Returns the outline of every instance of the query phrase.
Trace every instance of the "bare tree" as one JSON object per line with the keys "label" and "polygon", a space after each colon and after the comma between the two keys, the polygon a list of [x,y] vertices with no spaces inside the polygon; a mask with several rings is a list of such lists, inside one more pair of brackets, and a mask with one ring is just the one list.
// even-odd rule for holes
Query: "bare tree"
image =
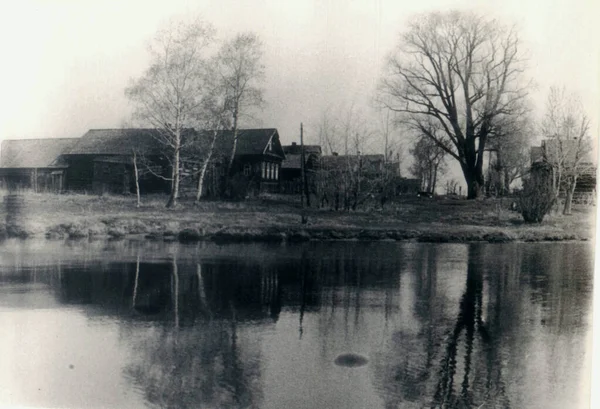
{"label": "bare tree", "polygon": [[446,195],[455,195],[456,193],[457,188],[459,184],[458,183],[455,179],[451,179],[446,181],[445,190]]}
{"label": "bare tree", "polygon": [[194,125],[202,102],[201,86],[206,64],[206,55],[209,46],[212,42],[214,30],[209,24],[197,20],[190,23],[172,21],[163,29],[159,31],[150,47],[151,63],[146,72],[126,89],[125,93],[135,106],[134,117],[145,125],[149,125],[157,130],[153,135],[163,147],[171,168],[171,191],[166,207],[175,207],[179,196],[181,156],[185,144],[184,133]]}
{"label": "bare tree", "polygon": [[531,136],[536,133],[532,126],[533,122],[527,114],[519,118],[508,118],[508,121],[497,121],[493,129],[494,138],[491,138],[486,149],[489,153],[487,171],[486,189],[488,193],[502,196],[510,193],[510,188],[514,181],[521,178],[529,172],[530,164],[530,154]]}
{"label": "bare tree", "polygon": [[421,190],[434,193],[439,175],[443,173],[445,169],[445,159],[446,151],[425,135],[421,135],[417,140],[414,146],[410,151],[414,160],[413,164],[410,169],[412,174],[417,178],[421,180]]}
{"label": "bare tree", "polygon": [[323,114],[319,126],[319,141],[332,156],[325,156],[321,158],[321,165],[317,178],[317,184],[322,203],[329,201],[329,196],[333,197],[332,206],[337,210],[340,206],[345,210],[355,210],[361,202],[375,193],[381,182],[380,178],[384,168],[384,155],[373,156],[368,154],[376,143],[376,132],[368,125],[368,121],[358,112],[354,105],[339,115],[334,115],[329,109]]}
{"label": "bare tree", "polygon": [[381,173],[379,190],[380,198],[380,203],[383,208],[388,199],[395,194],[395,182],[401,175],[401,165],[404,153],[403,148],[403,144],[397,132],[397,128],[394,124],[394,113],[388,109],[385,109],[379,113],[379,133],[381,137],[381,142],[383,150],[384,160],[383,169]]}
{"label": "bare tree", "polygon": [[[408,31],[402,35],[400,44],[387,63],[388,72],[382,80],[379,98],[384,105],[401,114],[400,121],[410,128],[425,135],[437,144],[459,163],[468,186],[468,198],[478,198],[482,193],[484,183],[483,166],[484,154],[489,138],[494,137],[493,128],[498,121],[523,114],[525,105],[520,102],[526,97],[527,87],[520,84],[520,78],[525,67],[519,53],[519,40],[516,32],[501,25],[498,21],[486,19],[474,14],[453,11],[446,13],[430,13],[414,19]],[[430,127],[432,121],[436,123],[436,127]]]}
{"label": "bare tree", "polygon": [[542,121],[541,128],[542,135],[547,139],[544,143],[544,159],[552,168],[552,186],[557,200],[562,190],[566,193],[563,214],[570,214],[573,196],[577,185],[578,178],[582,175],[590,172],[594,167],[590,155],[592,147],[589,131],[590,122],[577,95],[567,92],[565,88],[551,87],[546,106],[546,111]]}
{"label": "bare tree", "polygon": [[265,69],[262,63],[263,57],[263,47],[260,39],[255,33],[241,33],[225,43],[220,50],[214,62],[220,76],[220,84],[226,99],[226,108],[229,116],[233,139],[232,148],[228,161],[228,173],[230,172],[236,152],[240,119],[249,116],[254,109],[262,107],[264,103],[262,85],[265,75]]}
{"label": "bare tree", "polygon": [[199,202],[203,194],[206,175],[209,167],[219,161],[223,162],[225,158],[225,152],[220,151],[220,147],[226,146],[226,144],[218,144],[218,139],[223,138],[225,134],[223,131],[229,127],[230,121],[227,110],[227,102],[226,95],[222,93],[222,88],[219,83],[218,75],[214,68],[208,70],[204,82],[204,88],[205,94],[202,101],[202,108],[199,120],[203,131],[195,135],[197,140],[192,149],[198,157],[202,158],[201,165],[199,170],[197,187],[196,192],[196,202]]}

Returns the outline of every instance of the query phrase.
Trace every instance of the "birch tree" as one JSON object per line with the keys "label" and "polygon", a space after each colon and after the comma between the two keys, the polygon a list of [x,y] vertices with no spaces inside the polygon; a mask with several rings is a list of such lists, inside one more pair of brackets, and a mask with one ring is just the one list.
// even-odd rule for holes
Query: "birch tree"
{"label": "birch tree", "polygon": [[210,24],[197,20],[190,23],[172,21],[163,29],[159,31],[150,47],[151,65],[142,76],[134,81],[124,92],[134,106],[134,118],[142,123],[158,130],[153,135],[164,149],[165,155],[170,161],[171,177],[164,177],[172,182],[167,207],[173,207],[177,205],[179,194],[181,155],[186,143],[185,136],[186,131],[193,127],[202,103],[201,87],[207,59],[208,50],[213,40],[214,30]]}
{"label": "birch tree", "polygon": [[226,111],[228,115],[233,138],[231,151],[227,163],[227,171],[230,172],[237,149],[238,132],[241,119],[251,116],[254,109],[261,108],[264,104],[262,84],[265,76],[265,68],[262,63],[263,57],[263,46],[259,37],[253,33],[242,33],[237,35],[232,39],[224,43],[213,63],[219,75],[221,88],[226,100]]}
{"label": "birch tree", "polygon": [[[518,36],[514,29],[505,27],[495,20],[488,19],[474,14],[456,12],[432,13],[419,16],[410,23],[409,28],[401,37],[401,41],[387,61],[387,71],[382,78],[379,97],[383,105],[400,114],[400,121],[409,128],[427,136],[459,163],[468,186],[468,198],[478,198],[483,192],[484,181],[483,168],[484,154],[489,138],[495,137],[494,128],[498,121],[518,117],[524,113],[524,106],[521,102],[526,96],[528,87],[521,82],[525,64],[520,54]],[[430,121],[436,122],[441,132],[430,133]]]}
{"label": "birch tree", "polygon": [[590,154],[592,146],[589,130],[590,122],[585,112],[580,99],[577,95],[570,93],[564,88],[551,87],[546,105],[546,110],[541,125],[541,131],[546,140],[544,144],[544,159],[552,168],[552,186],[557,200],[562,190],[566,193],[563,214],[570,214],[573,196],[580,176],[591,171],[594,167]]}

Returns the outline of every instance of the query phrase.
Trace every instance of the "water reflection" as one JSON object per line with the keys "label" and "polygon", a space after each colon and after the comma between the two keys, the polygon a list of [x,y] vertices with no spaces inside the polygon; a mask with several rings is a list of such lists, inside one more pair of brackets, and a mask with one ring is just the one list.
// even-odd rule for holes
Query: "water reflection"
{"label": "water reflection", "polygon": [[[110,381],[119,383],[115,390],[96,390],[75,398],[73,384],[53,386],[62,393],[28,395],[28,379],[19,370],[8,385],[21,394],[0,395],[0,402],[66,407],[107,405],[102,394],[111,394],[117,406],[237,408],[468,407],[577,407],[584,402],[578,387],[589,373],[584,363],[589,353],[585,343],[589,328],[592,252],[583,244],[440,245],[380,243],[311,243],[300,246],[245,245],[227,246],[113,242],[41,245],[30,242],[6,242],[0,249],[0,312],[42,311],[64,324],[60,335],[40,333],[26,322],[19,324],[24,337],[46,346],[48,354],[65,353],[59,343],[71,344],[70,338],[92,340],[76,345],[95,368],[105,359],[114,366]],[[351,367],[334,365],[341,354],[357,354],[368,359],[367,365]],[[88,381],[101,385],[109,381],[105,372],[90,372]],[[1,342],[3,357],[18,346],[18,340]],[[54,368],[38,367],[38,377],[55,377]],[[99,357],[97,349],[113,332],[115,339]],[[10,330],[15,323],[0,316],[0,325]]]}

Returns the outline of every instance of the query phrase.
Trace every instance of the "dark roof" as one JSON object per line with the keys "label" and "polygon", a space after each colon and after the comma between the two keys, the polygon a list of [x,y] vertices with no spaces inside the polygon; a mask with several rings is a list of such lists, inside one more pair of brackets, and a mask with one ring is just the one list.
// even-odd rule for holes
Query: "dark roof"
{"label": "dark roof", "polygon": [[284,169],[301,169],[301,155],[299,154],[286,154],[286,158],[282,161],[281,168]]}
{"label": "dark roof", "polygon": [[356,164],[360,158],[364,165],[367,164],[374,165],[383,164],[384,160],[384,156],[380,154],[375,154],[373,155],[328,155],[322,157],[322,162],[323,166],[328,167],[332,167],[345,166],[349,165],[352,166]]}
{"label": "dark roof", "polygon": [[[276,129],[246,129],[238,131],[238,143],[236,149],[238,155],[256,155],[263,154],[265,151],[269,142],[273,136],[276,136],[278,141],[278,133]],[[284,157],[284,153],[279,142],[278,153]]]}
{"label": "dark roof", "polygon": [[132,148],[133,147],[146,154],[160,153],[160,145],[157,139],[160,135],[158,130],[154,129],[135,129],[94,129],[90,130],[79,139],[77,143],[68,150],[65,154],[78,155],[92,154],[97,155],[129,155]]}
{"label": "dark roof", "polygon": [[[131,128],[129,129],[92,129],[82,136],[79,140],[66,154],[77,155],[91,154],[96,155],[129,155],[132,147],[136,147],[141,152],[148,154],[161,154],[160,131],[155,129]],[[273,154],[284,157],[279,140],[277,129],[270,129],[242,129],[238,131],[238,142],[236,150],[236,155],[256,155],[264,153],[271,138],[275,136],[276,142],[273,146]],[[217,149],[225,153],[231,152],[232,131],[221,131],[219,136]],[[210,131],[203,131],[209,136]],[[196,132],[191,129],[187,132]]]}
{"label": "dark roof", "polygon": [[[301,154],[301,145],[294,143],[291,145],[286,145],[282,147],[286,155],[291,154]],[[305,154],[321,154],[322,152],[321,146],[317,145],[304,145],[304,150]]]}
{"label": "dark roof", "polygon": [[[286,154],[285,159],[283,160],[281,165],[282,169],[294,169],[301,170],[301,154]],[[320,155],[314,152],[309,153],[305,151],[305,163],[308,168],[313,168],[318,165]]]}
{"label": "dark roof", "polygon": [[79,140],[75,138],[45,138],[40,139],[6,140],[2,141],[0,152],[0,167],[5,168],[36,168],[59,167],[64,167],[65,165],[59,157]]}
{"label": "dark roof", "polygon": [[[283,159],[285,155],[281,146],[277,129],[273,128],[267,128],[265,129],[242,129],[238,130],[236,151],[236,155],[256,155],[269,154],[277,156]],[[218,137],[218,143],[217,150],[227,154],[231,151],[233,138],[233,132],[229,130],[225,131],[221,131]],[[272,151],[267,151],[269,141],[272,141]]]}

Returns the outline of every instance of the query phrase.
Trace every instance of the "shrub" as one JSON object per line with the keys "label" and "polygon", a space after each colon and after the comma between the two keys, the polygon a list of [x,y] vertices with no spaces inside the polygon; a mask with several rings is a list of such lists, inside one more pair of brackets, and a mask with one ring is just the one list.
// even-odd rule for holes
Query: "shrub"
{"label": "shrub", "polygon": [[532,168],[529,177],[524,182],[523,190],[519,197],[519,207],[524,221],[528,223],[541,223],[546,214],[551,210],[555,202],[555,196],[551,182],[551,174],[552,170],[547,166],[539,165]]}

